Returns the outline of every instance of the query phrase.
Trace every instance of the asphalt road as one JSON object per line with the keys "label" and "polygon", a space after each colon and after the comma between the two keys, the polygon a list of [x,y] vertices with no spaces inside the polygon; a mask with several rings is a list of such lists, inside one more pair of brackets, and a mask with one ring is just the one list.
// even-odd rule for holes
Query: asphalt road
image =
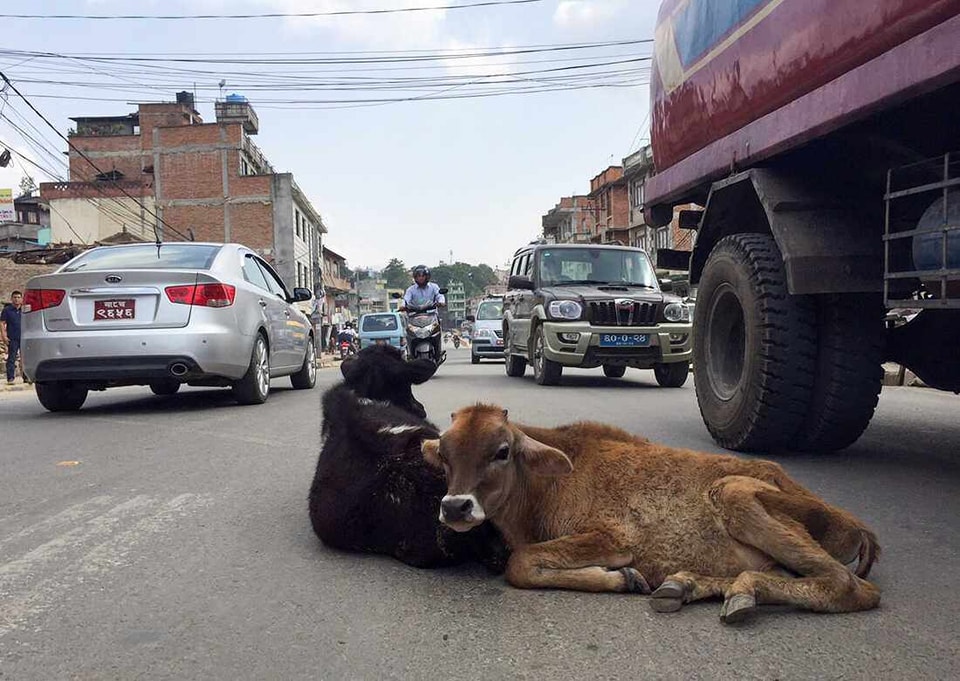
{"label": "asphalt road", "polygon": [[[526,678],[587,679],[960,679],[959,597],[951,585],[960,557],[960,397],[917,388],[885,388],[877,416],[860,443],[840,454],[780,456],[788,471],[823,497],[854,512],[876,530],[885,551],[872,576],[884,592],[878,611],[828,616],[770,607],[744,626],[722,626],[716,601],[692,605],[675,614],[654,614],[643,596],[516,590],[476,566],[422,572],[386,558],[345,554],[326,549],[314,538],[307,519],[306,498],[318,448],[320,391],[292,391],[287,380],[277,380],[267,405],[235,407],[226,391],[194,389],[166,399],[136,387],[92,395],[80,414],[47,414],[29,392],[0,395],[0,679],[383,679]],[[651,372],[629,371],[625,380],[604,379],[599,372],[565,372],[564,385],[552,389],[504,376],[501,362],[470,366],[468,351],[460,349],[418,393],[435,422],[445,427],[451,410],[478,400],[498,402],[517,420],[551,425],[578,418],[600,419],[673,445],[718,452],[700,423],[692,383],[677,391],[657,388]],[[320,371],[320,389],[340,378],[336,368]]]}

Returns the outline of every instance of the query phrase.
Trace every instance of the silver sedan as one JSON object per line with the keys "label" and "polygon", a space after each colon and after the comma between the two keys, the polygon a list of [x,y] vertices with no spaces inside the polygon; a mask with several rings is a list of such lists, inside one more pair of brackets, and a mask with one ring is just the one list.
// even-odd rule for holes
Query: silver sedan
{"label": "silver sedan", "polygon": [[253,251],[239,244],[168,242],[96,247],[76,257],[53,273],[29,279],[24,292],[22,346],[25,376],[35,382],[39,401],[50,411],[74,411],[81,407],[89,391],[124,385],[148,385],[156,395],[175,394],[182,384],[231,387],[238,403],[259,404],[268,398],[271,377],[290,376],[294,389],[313,389],[316,379],[315,340],[310,322],[294,303],[312,298],[309,289],[294,287],[292,296],[273,268]]}

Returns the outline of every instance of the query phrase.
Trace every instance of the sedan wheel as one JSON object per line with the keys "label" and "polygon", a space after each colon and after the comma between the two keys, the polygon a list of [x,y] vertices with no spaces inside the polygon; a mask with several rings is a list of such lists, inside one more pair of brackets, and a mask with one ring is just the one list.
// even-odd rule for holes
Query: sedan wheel
{"label": "sedan wheel", "polygon": [[150,389],[155,395],[162,396],[167,396],[172,395],[178,392],[181,386],[181,382],[174,380],[160,380],[149,384]]}
{"label": "sedan wheel", "polygon": [[308,341],[303,364],[297,372],[291,375],[291,382],[294,389],[311,389],[315,386],[317,373],[315,345],[313,338],[309,338]]}
{"label": "sedan wheel", "polygon": [[265,339],[262,335],[258,335],[253,348],[250,364],[247,371],[243,377],[234,383],[232,388],[235,399],[241,404],[261,404],[266,401],[269,394],[270,378],[269,353]]}
{"label": "sedan wheel", "polygon": [[87,388],[67,382],[58,381],[56,382],[45,382],[36,384],[36,391],[39,401],[50,412],[71,411],[77,411],[84,403],[88,393]]}

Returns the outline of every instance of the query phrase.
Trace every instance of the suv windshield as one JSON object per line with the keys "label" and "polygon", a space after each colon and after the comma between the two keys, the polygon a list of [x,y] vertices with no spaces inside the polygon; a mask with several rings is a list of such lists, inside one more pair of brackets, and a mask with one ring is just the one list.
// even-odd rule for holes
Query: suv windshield
{"label": "suv windshield", "polygon": [[503,305],[502,301],[485,301],[480,304],[477,311],[476,318],[478,321],[489,320],[500,320],[503,316],[502,309]]}
{"label": "suv windshield", "polygon": [[584,248],[545,249],[540,252],[540,286],[572,284],[611,284],[657,288],[655,274],[645,254],[641,251],[584,247]]}
{"label": "suv windshield", "polygon": [[94,249],[82,254],[64,267],[63,272],[71,272],[79,270],[92,270],[159,269],[187,269],[194,270],[209,269],[221,246],[206,244],[165,243],[158,249],[155,244],[143,244],[105,247]]}

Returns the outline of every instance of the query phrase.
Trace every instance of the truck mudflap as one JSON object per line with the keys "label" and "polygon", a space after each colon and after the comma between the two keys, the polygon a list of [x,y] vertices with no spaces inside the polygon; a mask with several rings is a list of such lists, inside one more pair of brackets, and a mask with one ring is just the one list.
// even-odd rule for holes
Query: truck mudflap
{"label": "truck mudflap", "polygon": [[[791,294],[853,293],[881,292],[882,244],[879,225],[872,226],[864,217],[861,205],[827,193],[785,173],[765,168],[756,168],[735,175],[714,185],[709,195],[691,263],[691,282],[698,282],[714,244],[729,233],[771,231],[783,256],[788,290]],[[751,202],[763,213],[750,220],[731,222],[729,216]]]}

